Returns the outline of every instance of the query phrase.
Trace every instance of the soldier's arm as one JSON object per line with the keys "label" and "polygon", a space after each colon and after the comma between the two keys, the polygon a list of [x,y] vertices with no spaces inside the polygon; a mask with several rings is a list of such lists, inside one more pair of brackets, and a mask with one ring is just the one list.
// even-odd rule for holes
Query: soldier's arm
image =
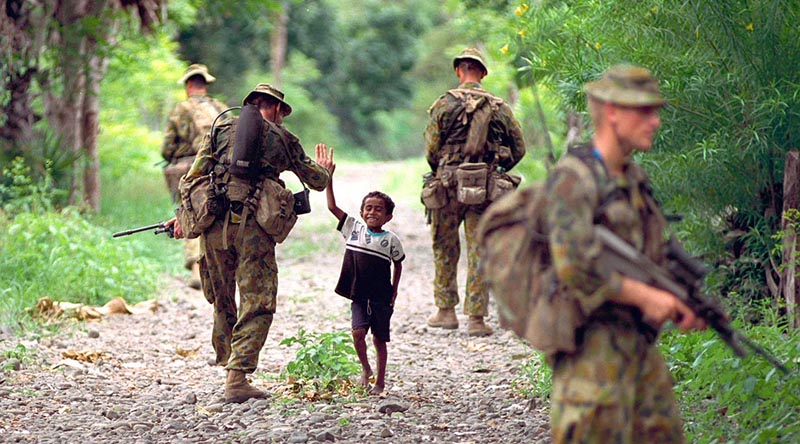
{"label": "soldier's arm", "polygon": [[526,146],[521,127],[517,119],[515,118],[511,109],[506,103],[503,106],[506,123],[507,133],[505,137],[504,143],[510,150],[511,157],[508,159],[501,159],[500,165],[506,169],[509,170],[519,163],[526,153]]}
{"label": "soldier's arm", "polygon": [[551,196],[559,196],[550,201],[546,219],[548,229],[551,254],[555,271],[560,283],[565,286],[576,296],[582,312],[587,316],[606,301],[619,294],[622,284],[622,277],[605,269],[598,261],[603,246],[594,236],[592,227],[594,223],[594,208],[598,205],[596,185],[587,167],[584,171],[558,166],[547,181],[547,193]]}
{"label": "soldier's arm", "polygon": [[175,121],[174,110],[170,115],[168,119],[165,131],[161,150],[161,154],[164,159],[169,162],[172,160],[178,147],[177,142],[178,135],[177,130],[177,126]]}
{"label": "soldier's arm", "polygon": [[432,105],[429,111],[430,117],[429,122],[424,133],[426,149],[425,153],[426,159],[432,171],[436,171],[438,167],[441,154],[441,129],[440,125],[441,117],[444,111],[444,107],[440,99]]}

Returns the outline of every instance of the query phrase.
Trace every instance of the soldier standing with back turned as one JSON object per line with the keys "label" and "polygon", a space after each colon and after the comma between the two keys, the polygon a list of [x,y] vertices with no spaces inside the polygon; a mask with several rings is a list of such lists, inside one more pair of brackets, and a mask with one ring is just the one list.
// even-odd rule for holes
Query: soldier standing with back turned
{"label": "soldier standing with back turned", "polygon": [[[478,271],[479,260],[475,232],[479,218],[491,201],[493,181],[484,180],[480,164],[486,164],[486,176],[497,175],[514,167],[525,155],[525,145],[520,127],[508,105],[482,88],[480,82],[488,73],[482,54],[476,48],[468,48],[453,59],[453,67],[460,83],[459,87],[444,94],[429,108],[430,120],[425,132],[426,158],[437,184],[443,186],[441,203],[426,202],[430,217],[435,268],[434,301],[439,310],[428,319],[427,324],[433,328],[456,329],[459,324],[454,310],[459,300],[457,284],[457,266],[460,254],[459,226],[464,222],[468,259],[468,265],[464,313],[469,316],[467,332],[469,336],[488,336],[494,332],[485,324],[484,317],[488,315],[488,290]],[[464,175],[472,178],[476,172],[479,180],[466,179],[459,185],[459,167],[468,163],[479,168]],[[483,193],[488,197],[484,200],[479,199]]]}
{"label": "soldier standing with back turned", "polygon": [[[178,103],[169,116],[165,131],[161,152],[163,158],[168,163],[164,170],[166,181],[173,202],[177,202],[179,178],[188,172],[205,135],[209,131],[214,120],[218,114],[228,107],[224,104],[214,99],[207,92],[208,85],[217,79],[208,72],[207,66],[200,64],[191,64],[177,83],[184,84],[187,99]],[[200,255],[199,239],[186,239],[184,243],[185,266],[193,272],[188,284],[196,290],[201,288],[198,262]]]}

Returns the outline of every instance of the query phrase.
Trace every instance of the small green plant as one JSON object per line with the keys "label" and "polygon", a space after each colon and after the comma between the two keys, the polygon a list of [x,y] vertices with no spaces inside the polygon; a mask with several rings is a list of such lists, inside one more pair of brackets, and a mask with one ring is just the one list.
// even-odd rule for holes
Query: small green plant
{"label": "small green plant", "polygon": [[4,362],[2,366],[2,370],[8,371],[14,369],[14,363],[10,360],[16,360],[19,364],[28,360],[28,350],[22,343],[18,343],[16,347],[3,351],[0,356]]}
{"label": "small green plant", "polygon": [[536,351],[520,368],[520,372],[512,381],[512,385],[523,397],[528,398],[534,397],[543,399],[549,397],[552,390],[552,369],[545,363],[545,354]]}
{"label": "small green plant", "polygon": [[294,390],[307,399],[330,399],[335,394],[345,394],[353,388],[350,378],[358,374],[361,369],[357,361],[357,356],[350,335],[344,332],[334,332],[312,333],[300,328],[296,336],[290,337],[281,341],[280,345],[285,346],[299,345],[300,347],[296,352],[295,359],[287,364],[282,376],[293,385]]}

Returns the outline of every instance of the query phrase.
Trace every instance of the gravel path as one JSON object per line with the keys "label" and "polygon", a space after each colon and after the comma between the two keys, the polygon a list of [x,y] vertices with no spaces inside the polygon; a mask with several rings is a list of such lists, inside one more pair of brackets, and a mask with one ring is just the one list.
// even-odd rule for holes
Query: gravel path
{"label": "gravel path", "polygon": [[[289,239],[278,247],[280,276],[278,309],[253,384],[273,394],[270,399],[231,405],[222,403],[223,369],[208,364],[213,352],[209,341],[212,309],[199,292],[187,288],[181,278],[173,278],[158,299],[159,307],[153,314],[117,315],[62,330],[58,335],[22,339],[29,353],[17,370],[0,371],[0,442],[83,443],[473,443],[548,443],[547,402],[532,402],[522,397],[514,383],[532,351],[498,326],[493,307],[488,322],[497,332],[489,338],[467,338],[465,316],[459,313],[460,329],[451,331],[426,328],[424,319],[435,310],[432,299],[432,262],[429,235],[421,213],[413,201],[398,200],[394,219],[386,226],[400,235],[407,253],[392,329],[386,391],[382,396],[366,396],[320,402],[286,397],[286,385],[278,378],[281,371],[294,357],[295,348],[278,345],[282,339],[295,336],[301,327],[311,332],[349,331],[349,304],[332,292],[341,262],[341,249],[312,258],[291,259],[282,254],[300,235],[322,244],[340,242],[332,216],[325,210],[324,193],[312,193],[312,215],[304,215]],[[357,211],[362,195],[379,187],[392,163],[341,167],[334,178],[338,201],[343,210]],[[19,340],[0,333],[0,350],[12,349]],[[97,360],[66,359],[83,355]],[[463,260],[459,286],[464,284]],[[370,358],[375,362],[370,339]],[[409,186],[419,186],[415,177]]]}

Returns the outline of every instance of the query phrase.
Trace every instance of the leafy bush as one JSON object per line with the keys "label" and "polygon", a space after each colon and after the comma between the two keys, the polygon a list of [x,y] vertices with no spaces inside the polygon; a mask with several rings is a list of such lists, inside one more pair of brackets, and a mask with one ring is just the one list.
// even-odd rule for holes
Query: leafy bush
{"label": "leafy bush", "polygon": [[69,208],[59,212],[21,213],[12,219],[0,221],[0,276],[4,277],[0,289],[0,322],[9,326],[26,308],[33,306],[41,297],[48,296],[55,300],[100,305],[117,296],[121,296],[132,302],[144,300],[154,292],[159,281],[160,273],[155,263],[141,258],[134,244],[113,241],[108,231],[91,224],[74,209]]}
{"label": "leafy bush", "polygon": [[[677,381],[675,390],[682,408],[687,434],[687,442],[700,443],[774,443],[797,442],[800,438],[800,380],[793,374],[783,375],[760,357],[754,355],[744,359],[736,358],[713,331],[688,335],[672,332],[663,335],[661,345],[671,370]],[[760,344],[768,344],[774,354],[782,361],[800,355],[800,335],[795,334],[788,336],[776,328],[764,327],[753,327],[744,332],[749,338]],[[796,366],[790,362],[787,366],[791,369]]]}
{"label": "leafy bush", "polygon": [[52,177],[48,167],[45,171],[44,177],[39,181],[33,178],[31,172],[31,167],[27,165],[22,157],[15,157],[12,162],[10,167],[4,168],[0,173],[0,209],[9,216],[24,212],[35,212],[48,211],[54,208],[54,201],[62,192],[54,188]]}
{"label": "leafy bush", "polygon": [[294,360],[288,363],[282,375],[292,384],[294,389],[304,397],[311,399],[329,399],[333,394],[346,392],[353,388],[350,378],[360,373],[361,369],[355,350],[352,344],[352,337],[345,332],[310,333],[301,328],[296,336],[290,337],[281,341],[280,345],[285,346],[300,345]]}

